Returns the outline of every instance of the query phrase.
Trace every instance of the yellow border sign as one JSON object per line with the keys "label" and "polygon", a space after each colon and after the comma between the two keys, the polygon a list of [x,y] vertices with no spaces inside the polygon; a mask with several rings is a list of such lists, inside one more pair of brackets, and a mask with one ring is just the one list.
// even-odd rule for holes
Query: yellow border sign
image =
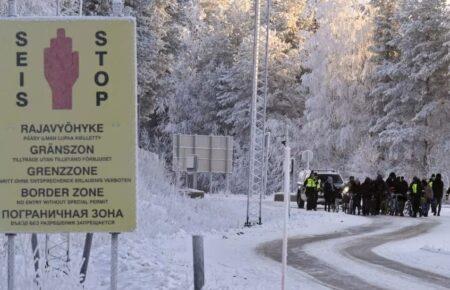
{"label": "yellow border sign", "polygon": [[135,21],[131,18],[1,18],[0,24],[0,232],[118,232],[133,231],[136,226],[136,67]]}

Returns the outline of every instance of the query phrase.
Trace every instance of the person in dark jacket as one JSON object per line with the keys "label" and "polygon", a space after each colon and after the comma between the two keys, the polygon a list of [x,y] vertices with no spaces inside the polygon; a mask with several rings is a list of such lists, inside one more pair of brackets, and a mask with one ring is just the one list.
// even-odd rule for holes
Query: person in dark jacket
{"label": "person in dark jacket", "polygon": [[400,194],[399,201],[400,211],[400,215],[403,216],[404,216],[403,211],[404,213],[405,204],[407,200],[408,184],[405,180],[403,176],[401,176],[400,178],[399,176],[398,187],[398,194]]}
{"label": "person in dark jacket", "polygon": [[408,182],[405,180],[404,176],[401,176],[400,187],[400,191],[403,195],[403,192],[406,198],[406,196],[408,191],[409,185],[408,187]]}
{"label": "person in dark jacket", "polygon": [[437,174],[435,179],[432,184],[433,197],[432,210],[434,215],[440,216],[441,209],[442,205],[442,201],[444,189],[444,185],[442,181],[442,177],[441,174]]}
{"label": "person in dark jacket", "polygon": [[368,176],[361,185],[361,189],[360,189],[362,200],[362,213],[365,217],[366,216],[370,214],[370,205],[372,194],[372,181]]}
{"label": "person in dark jacket", "polygon": [[324,184],[323,188],[325,203],[325,211],[331,212],[331,208],[334,204],[335,196],[334,197],[335,190],[332,177],[330,177],[332,176],[328,177]]}
{"label": "person in dark jacket", "polygon": [[411,201],[412,205],[413,217],[417,217],[418,212],[419,214],[421,200],[422,186],[422,184],[420,180],[416,177],[414,177],[412,182],[409,187],[411,195]]}
{"label": "person in dark jacket", "polygon": [[352,214],[354,214],[353,209],[354,209],[353,205],[355,193],[356,193],[357,187],[356,181],[354,176],[350,176],[349,178],[349,182],[347,183],[348,189],[348,193],[346,198],[342,200],[346,203],[346,205],[347,213]]}
{"label": "person in dark jacket", "polygon": [[[361,184],[359,180],[360,179],[356,179],[354,184],[353,195],[352,194],[353,201],[352,206],[353,206],[352,210],[352,214],[356,215],[356,214],[360,215],[361,213],[361,201],[362,197],[361,190]],[[357,208],[357,213],[356,211]]]}
{"label": "person in dark jacket", "polygon": [[433,193],[431,185],[432,183],[424,179],[423,181],[422,179],[422,197],[421,201],[422,209],[422,215],[426,217],[428,216],[428,213],[430,209],[431,204],[433,200]]}
{"label": "person in dark jacket", "polygon": [[391,172],[387,180],[386,179],[386,184],[388,188],[390,193],[392,193],[396,192],[398,184],[398,182],[396,174],[393,172]]}
{"label": "person in dark jacket", "polygon": [[374,190],[373,195],[374,193],[373,211],[373,215],[377,215],[380,214],[380,210],[382,210],[382,207],[385,202],[387,190],[387,186],[380,173],[374,183]]}

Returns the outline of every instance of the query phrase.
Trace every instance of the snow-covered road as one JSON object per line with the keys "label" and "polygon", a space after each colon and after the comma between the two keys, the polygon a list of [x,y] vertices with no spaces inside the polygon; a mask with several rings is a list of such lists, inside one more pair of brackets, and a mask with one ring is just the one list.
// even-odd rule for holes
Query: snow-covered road
{"label": "snow-covered road", "polygon": [[[357,226],[327,234],[311,236],[301,236],[289,238],[288,264],[292,267],[304,272],[324,286],[333,289],[450,289],[450,278],[442,273],[435,273],[431,267],[426,270],[416,266],[423,263],[420,259],[409,265],[397,257],[382,256],[374,251],[377,247],[393,242],[409,245],[405,240],[412,238],[417,239],[423,234],[430,233],[438,226],[447,226],[449,221],[448,217],[432,217],[425,219],[417,219],[393,217],[377,217],[371,219],[371,224]],[[258,249],[258,252],[277,261],[281,261],[281,241],[277,240],[262,244]],[[441,255],[441,257],[433,257],[435,264],[450,264],[448,256]],[[425,259],[429,258],[429,254]]]}

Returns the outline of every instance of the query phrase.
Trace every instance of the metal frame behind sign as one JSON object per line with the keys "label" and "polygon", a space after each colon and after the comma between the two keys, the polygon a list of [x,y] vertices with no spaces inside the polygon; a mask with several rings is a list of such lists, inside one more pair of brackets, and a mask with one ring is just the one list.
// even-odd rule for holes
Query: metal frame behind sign
{"label": "metal frame behind sign", "polygon": [[174,134],[173,137],[173,171],[178,172],[212,173],[218,173],[231,174],[233,167],[233,137],[229,136],[197,135]]}

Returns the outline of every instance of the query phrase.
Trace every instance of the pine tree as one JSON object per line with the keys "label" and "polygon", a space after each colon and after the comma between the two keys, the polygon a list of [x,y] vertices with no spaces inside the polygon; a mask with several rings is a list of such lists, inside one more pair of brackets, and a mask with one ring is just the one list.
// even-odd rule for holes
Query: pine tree
{"label": "pine tree", "polygon": [[444,125],[444,131],[430,123],[434,117],[444,114],[437,123],[441,123],[446,115],[440,109],[445,108],[448,97],[448,62],[445,57],[449,50],[444,46],[445,38],[445,30],[443,25],[449,20],[445,18],[446,13],[444,0],[421,1],[417,0],[402,0],[400,4],[398,13],[396,18],[400,26],[396,44],[400,51],[400,58],[393,68],[398,72],[395,79],[395,86],[387,91],[391,98],[384,108],[385,116],[382,118],[386,125],[383,131],[379,133],[379,144],[386,161],[386,167],[391,169],[405,172],[411,175],[416,173],[425,174],[430,164],[430,153],[441,133],[446,133]]}
{"label": "pine tree", "polygon": [[373,77],[374,86],[370,95],[372,99],[373,112],[379,117],[374,125],[371,129],[372,133],[377,134],[384,130],[387,122],[383,117],[385,114],[385,106],[393,97],[389,92],[395,84],[395,79],[397,75],[395,65],[398,61],[400,54],[398,47],[396,45],[396,40],[398,37],[398,23],[395,17],[399,0],[372,0],[370,3],[373,8],[374,17],[373,18],[374,31],[373,36],[373,45],[369,48],[373,55],[372,60],[375,65]]}

